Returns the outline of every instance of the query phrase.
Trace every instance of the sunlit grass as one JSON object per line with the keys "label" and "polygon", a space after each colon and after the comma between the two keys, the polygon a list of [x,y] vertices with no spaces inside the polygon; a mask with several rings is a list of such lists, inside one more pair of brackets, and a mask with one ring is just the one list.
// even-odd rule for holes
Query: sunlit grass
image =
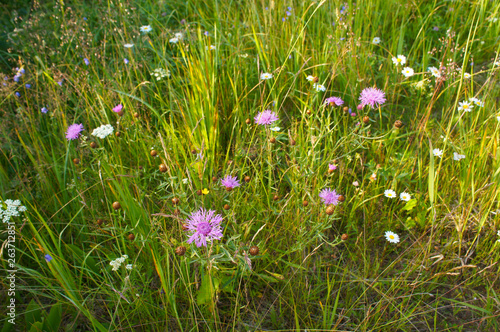
{"label": "sunlit grass", "polygon": [[[332,1],[174,1],[145,1],[33,4],[29,13],[22,5],[4,15],[7,50],[0,53],[2,62],[0,160],[0,199],[19,199],[28,211],[12,218],[16,228],[17,310],[16,327],[77,330],[239,331],[276,330],[379,330],[383,331],[498,330],[499,169],[498,42],[500,5],[487,0],[411,2],[368,0],[355,3]],[[222,215],[222,239],[201,247],[187,243],[186,219],[202,207]],[[361,90],[371,87],[381,88],[388,100],[379,107],[359,107]],[[264,110],[272,110],[280,119],[271,125],[257,125],[255,117]],[[324,205],[319,195],[327,187],[342,196],[338,205]],[[68,142],[65,131],[73,123],[83,124],[82,137]],[[103,139],[91,135],[95,127],[112,124],[114,132]],[[220,180],[230,174],[242,185],[227,191]],[[484,103],[468,112],[458,108],[473,97]],[[329,96],[343,99],[341,107],[324,103]],[[115,272],[109,262],[128,256]],[[391,59],[402,54],[407,63],[396,66]],[[397,233],[399,241],[386,241],[386,231]],[[432,76],[427,67],[438,67],[441,77]],[[5,249],[2,262],[5,271],[10,270]],[[411,67],[415,75],[405,77],[401,70]],[[323,85],[327,91],[315,91],[314,83]],[[408,202],[400,198],[401,192],[412,196]],[[122,103],[123,115],[112,109]],[[25,71],[15,83],[19,67]],[[262,79],[262,73],[273,74],[271,79]],[[394,199],[383,193],[393,189]],[[153,74],[163,68],[164,77]],[[454,161],[454,153],[466,156]],[[149,24],[150,32],[139,30]],[[8,240],[6,226],[2,241]]]}

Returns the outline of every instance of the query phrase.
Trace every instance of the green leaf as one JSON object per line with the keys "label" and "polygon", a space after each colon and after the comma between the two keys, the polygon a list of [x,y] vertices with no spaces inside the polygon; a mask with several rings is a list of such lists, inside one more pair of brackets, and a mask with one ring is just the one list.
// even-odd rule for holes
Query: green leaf
{"label": "green leaf", "polygon": [[12,319],[11,317],[7,316],[7,322],[5,322],[1,331],[2,332],[10,332],[14,326],[14,324],[9,323],[8,320]]}
{"label": "green leaf", "polygon": [[202,281],[201,287],[199,288],[197,296],[197,301],[198,305],[203,305],[212,300],[216,292],[219,288],[220,283],[220,279],[216,278],[212,278],[209,274],[203,276]]}
{"label": "green leaf", "polygon": [[39,332],[46,331],[43,328],[43,321],[38,321],[34,323],[29,330],[29,332]]}
{"label": "green leaf", "polygon": [[62,308],[60,303],[58,303],[53,305],[47,318],[45,322],[45,324],[44,329],[48,331],[58,331],[62,318]]}
{"label": "green leaf", "polygon": [[26,309],[25,316],[25,320],[28,330],[31,330],[31,327],[36,323],[41,321],[42,320],[41,311],[38,304],[32,300],[31,300]]}
{"label": "green leaf", "polygon": [[402,209],[404,211],[410,211],[417,205],[417,201],[416,199],[412,199],[408,201]]}

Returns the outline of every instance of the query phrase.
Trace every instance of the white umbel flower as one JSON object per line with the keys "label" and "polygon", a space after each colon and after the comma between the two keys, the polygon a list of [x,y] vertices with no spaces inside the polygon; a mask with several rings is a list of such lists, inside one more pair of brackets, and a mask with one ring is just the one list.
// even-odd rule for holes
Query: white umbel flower
{"label": "white umbel flower", "polygon": [[92,135],[97,137],[103,139],[112,134],[114,130],[114,128],[109,124],[105,125],[102,125],[99,127],[93,130]]}

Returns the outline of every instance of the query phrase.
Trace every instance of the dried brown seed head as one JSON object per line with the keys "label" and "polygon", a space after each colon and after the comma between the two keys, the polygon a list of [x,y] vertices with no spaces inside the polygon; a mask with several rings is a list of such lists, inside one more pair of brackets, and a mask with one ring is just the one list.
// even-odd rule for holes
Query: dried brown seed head
{"label": "dried brown seed head", "polygon": [[255,256],[259,254],[259,248],[256,246],[251,246],[249,250],[250,255]]}
{"label": "dried brown seed head", "polygon": [[175,250],[176,255],[180,256],[184,256],[184,255],[186,252],[186,247],[182,246],[178,246]]}

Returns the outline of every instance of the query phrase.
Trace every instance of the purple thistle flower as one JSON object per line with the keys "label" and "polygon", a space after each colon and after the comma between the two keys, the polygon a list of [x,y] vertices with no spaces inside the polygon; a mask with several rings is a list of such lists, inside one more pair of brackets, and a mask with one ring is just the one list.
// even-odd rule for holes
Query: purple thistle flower
{"label": "purple thistle flower", "polygon": [[386,102],[385,94],[383,91],[376,88],[365,88],[361,93],[359,100],[361,101],[361,106],[370,105],[372,109],[373,108],[380,106],[384,103]]}
{"label": "purple thistle flower", "polygon": [[91,63],[90,62],[89,59],[85,58],[84,57],[84,61],[87,66]]}
{"label": "purple thistle flower", "polygon": [[53,259],[49,254],[48,254],[47,253],[44,257],[48,263],[49,262]]}
{"label": "purple thistle flower", "polygon": [[227,175],[222,179],[221,180],[221,184],[226,187],[227,192],[228,191],[230,191],[234,188],[240,186],[240,184],[238,181],[236,176],[234,177],[229,176],[231,175]]}
{"label": "purple thistle flower", "polygon": [[115,112],[118,113],[122,111],[123,107],[123,105],[121,104],[119,104],[112,109],[114,113]]}
{"label": "purple thistle flower", "polygon": [[258,114],[254,119],[256,124],[265,125],[269,125],[278,120],[280,120],[279,119],[274,111],[273,113],[271,110],[265,110],[265,111],[258,113]]}
{"label": "purple thistle flower", "polygon": [[188,232],[192,232],[192,234],[187,241],[187,243],[191,243],[194,241],[197,247],[207,246],[207,241],[217,240],[221,239],[223,235],[221,229],[220,224],[223,219],[221,215],[215,214],[217,212],[213,210],[206,210],[202,208],[201,209],[191,214],[190,217],[185,221],[187,222],[186,227]]}
{"label": "purple thistle flower", "polygon": [[335,106],[340,106],[344,104],[344,101],[339,97],[330,97],[325,99],[325,103],[326,103],[332,106],[337,105]]}
{"label": "purple thistle flower", "polygon": [[324,201],[322,202],[326,205],[332,204],[333,205],[338,205],[339,201],[339,197],[342,195],[337,194],[335,190],[330,190],[329,188],[325,188],[327,189],[324,189],[320,192],[319,197]]}
{"label": "purple thistle flower", "polygon": [[73,124],[69,126],[66,133],[66,138],[69,140],[73,140],[78,139],[81,133],[84,129],[83,124]]}

